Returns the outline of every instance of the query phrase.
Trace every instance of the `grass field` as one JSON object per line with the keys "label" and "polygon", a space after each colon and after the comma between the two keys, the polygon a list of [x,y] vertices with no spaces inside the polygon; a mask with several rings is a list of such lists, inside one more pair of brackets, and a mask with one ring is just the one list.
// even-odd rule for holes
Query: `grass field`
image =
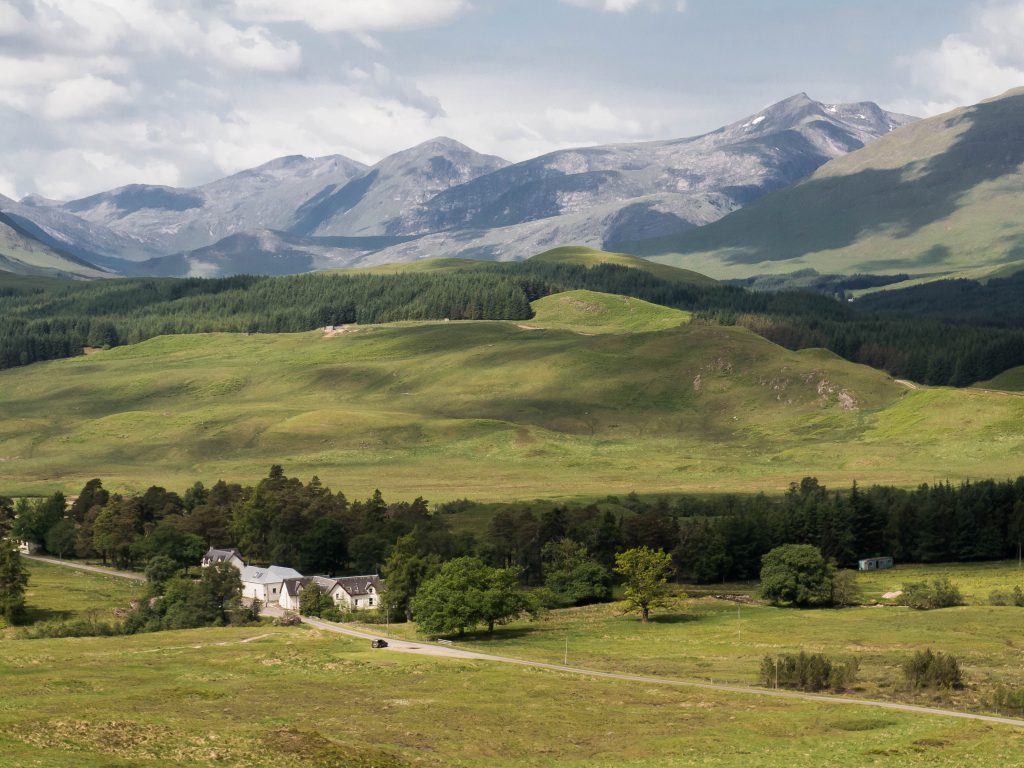
{"label": "grass field", "polygon": [[141,597],[145,588],[144,584],[120,577],[102,575],[62,566],[34,561],[25,561],[29,571],[30,579],[26,597],[29,622],[81,618],[94,612],[110,619],[110,609],[117,607],[126,607],[131,600]]}
{"label": "grass field", "polygon": [[5,641],[0,663],[0,753],[4,767],[211,766],[390,768],[400,766],[759,766],[785,768],[794,766],[933,765],[1021,766],[1024,730],[924,716],[595,679],[487,663],[371,652],[366,643],[307,630],[259,627],[162,633],[122,638]]}
{"label": "grass field", "polygon": [[[551,611],[534,621],[522,621],[497,629],[492,638],[480,633],[458,643],[474,650],[558,663],[567,658],[571,665],[596,669],[755,685],[762,657],[798,651],[819,652],[843,660],[856,657],[860,662],[859,687],[863,696],[966,709],[986,709],[986,699],[997,684],[1024,688],[1024,642],[1019,634],[1024,620],[1023,608],[985,605],[990,590],[1024,584],[1024,576],[1014,563],[1002,563],[899,567],[883,573],[857,574],[866,599],[874,598],[909,581],[948,576],[961,587],[970,605],[933,611],[917,611],[895,606],[859,607],[836,610],[798,610],[717,599],[709,595],[752,593],[756,584],[699,587],[691,598],[653,613],[651,625],[643,626],[636,615],[624,615],[621,603]],[[927,647],[955,655],[962,660],[968,685],[963,691],[942,694],[909,692],[902,685],[899,666],[916,651]],[[414,625],[394,625],[395,633],[415,638]]]}
{"label": "grass field", "polygon": [[[1015,476],[1024,471],[1024,398],[977,391],[938,389],[909,391],[880,372],[844,361],[824,350],[787,351],[741,328],[691,324],[644,333],[599,332],[615,327],[587,325],[593,314],[552,309],[553,297],[539,308],[565,328],[527,329],[514,322],[413,323],[360,327],[331,339],[315,333],[268,335],[215,334],[163,337],[101,353],[0,372],[0,494],[77,492],[88,478],[101,476],[110,490],[137,490],[157,483],[180,491],[197,480],[253,482],[278,462],[292,475],[319,477],[351,496],[365,496],[378,487],[391,499],[423,495],[435,502],[467,496],[480,500],[581,497],[644,492],[783,490],[791,481],[813,474],[829,485],[881,482],[911,486],[933,480]],[[618,323],[635,316],[666,319],[666,312],[612,298],[603,301],[644,310],[619,313]]]}

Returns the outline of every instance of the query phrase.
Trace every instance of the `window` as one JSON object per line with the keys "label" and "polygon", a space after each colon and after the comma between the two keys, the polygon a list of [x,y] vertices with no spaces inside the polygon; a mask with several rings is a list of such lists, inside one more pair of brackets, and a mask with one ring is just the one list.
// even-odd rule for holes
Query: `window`
{"label": "window", "polygon": [[368,599],[368,604],[371,608],[374,605],[374,601],[372,597]]}

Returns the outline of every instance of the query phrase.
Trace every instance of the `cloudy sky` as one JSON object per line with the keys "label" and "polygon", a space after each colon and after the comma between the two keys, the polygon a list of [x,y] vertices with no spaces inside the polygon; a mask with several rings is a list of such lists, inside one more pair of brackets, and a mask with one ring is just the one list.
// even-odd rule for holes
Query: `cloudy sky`
{"label": "cloudy sky", "polygon": [[888,108],[920,115],[935,114],[1024,84],[1024,0],[861,0],[854,2],[804,0],[0,0],[0,193],[16,198],[33,192],[62,200],[133,182],[193,186],[285,154],[342,154],[368,163],[437,135],[448,135],[481,150],[517,161],[558,147],[694,135],[720,126],[802,90],[822,101],[873,100]]}

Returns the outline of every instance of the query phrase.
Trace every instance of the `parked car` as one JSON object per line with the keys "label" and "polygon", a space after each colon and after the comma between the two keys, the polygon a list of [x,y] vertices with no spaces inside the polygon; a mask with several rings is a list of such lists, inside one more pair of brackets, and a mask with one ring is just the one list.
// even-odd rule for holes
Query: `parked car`
{"label": "parked car", "polygon": [[376,649],[379,648],[388,648],[388,642],[382,639],[373,639],[371,642],[371,647]]}

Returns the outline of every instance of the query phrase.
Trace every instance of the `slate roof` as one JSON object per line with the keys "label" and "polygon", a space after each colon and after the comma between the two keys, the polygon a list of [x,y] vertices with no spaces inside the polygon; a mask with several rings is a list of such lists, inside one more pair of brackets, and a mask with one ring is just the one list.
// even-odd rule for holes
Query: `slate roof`
{"label": "slate roof", "polygon": [[341,577],[336,580],[339,586],[343,589],[350,595],[354,597],[370,594],[371,585],[375,593],[383,592],[383,583],[379,576],[375,574],[374,575],[352,576]]}
{"label": "slate roof", "polygon": [[298,597],[301,590],[304,587],[312,580],[310,577],[302,577],[298,578],[288,578],[283,580],[282,587],[282,594],[286,594],[291,597]]}
{"label": "slate roof", "polygon": [[293,569],[280,566],[273,565],[268,567],[246,566],[241,573],[241,580],[248,583],[267,584],[283,582],[286,579],[299,579],[303,578],[301,574]]}
{"label": "slate roof", "polygon": [[234,555],[242,559],[240,551],[236,548],[222,549],[216,549],[211,547],[203,557],[203,561],[216,563],[229,561]]}

